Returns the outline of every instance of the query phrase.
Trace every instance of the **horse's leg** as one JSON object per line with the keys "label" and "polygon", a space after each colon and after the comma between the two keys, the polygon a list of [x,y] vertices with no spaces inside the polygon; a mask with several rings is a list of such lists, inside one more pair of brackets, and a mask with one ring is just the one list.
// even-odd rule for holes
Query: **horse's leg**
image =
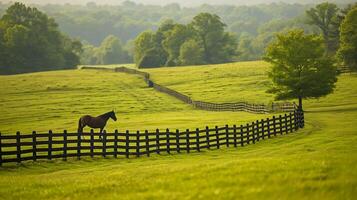
{"label": "horse's leg", "polygon": [[83,127],[82,125],[81,132],[81,138],[84,139],[85,139],[85,138],[83,134],[83,130],[86,125],[84,125]]}
{"label": "horse's leg", "polygon": [[100,128],[99,138],[102,140],[102,132],[104,128]]}
{"label": "horse's leg", "polygon": [[82,137],[84,136],[82,136],[83,130],[83,129],[85,126],[84,124],[83,126],[82,119],[83,118],[80,118],[78,124],[78,130],[77,131],[79,136]]}

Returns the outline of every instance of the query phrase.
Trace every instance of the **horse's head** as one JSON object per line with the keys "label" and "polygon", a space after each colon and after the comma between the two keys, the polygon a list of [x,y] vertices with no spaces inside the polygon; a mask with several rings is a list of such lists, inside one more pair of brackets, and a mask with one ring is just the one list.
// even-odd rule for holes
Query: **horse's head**
{"label": "horse's head", "polygon": [[117,118],[114,111],[111,111],[110,114],[110,118],[111,118],[115,121],[117,121]]}

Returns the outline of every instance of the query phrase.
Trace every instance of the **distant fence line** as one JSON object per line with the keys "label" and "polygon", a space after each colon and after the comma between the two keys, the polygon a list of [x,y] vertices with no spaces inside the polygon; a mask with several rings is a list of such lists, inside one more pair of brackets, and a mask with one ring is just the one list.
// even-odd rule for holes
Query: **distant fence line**
{"label": "distant fence line", "polygon": [[339,67],[338,68],[338,72],[342,74],[353,73],[357,72],[352,70],[348,67],[346,66],[341,66]]}
{"label": "distant fence line", "polygon": [[47,133],[38,133],[34,131],[30,134],[22,134],[18,132],[14,135],[0,135],[0,166],[4,163],[20,163],[24,161],[50,160],[58,158],[65,160],[72,157],[79,159],[82,157],[91,157],[100,156],[105,157],[112,156],[116,158],[121,155],[127,158],[131,156],[139,157],[146,155],[168,153],[199,152],[205,149],[218,149],[223,146],[229,147],[232,146],[237,147],[255,143],[274,136],[291,133],[304,127],[304,112],[296,111],[291,113],[270,118],[259,120],[245,125],[235,126],[237,125],[210,128],[198,129],[181,131],[177,129],[173,131],[168,129],[162,131],[158,130],[150,132],[146,130],[143,132],[138,131],[134,132],[127,131],[123,132],[116,130],[112,133],[104,133],[102,141],[92,129],[89,133],[83,133],[84,139],[77,133],[70,133],[65,130],[63,133],[54,133],[50,131]]}
{"label": "distant fence line", "polygon": [[252,104],[247,102],[227,103],[213,103],[201,101],[193,101],[190,97],[179,92],[164,86],[160,85],[156,83],[150,79],[150,74],[146,72],[141,71],[124,67],[109,68],[95,67],[85,67],[85,66],[80,69],[92,69],[112,71],[138,75],[142,76],[149,87],[153,87],[156,90],[160,92],[165,93],[193,106],[198,109],[213,111],[242,111],[259,114],[273,112],[290,112],[294,111],[297,107],[295,103],[285,102],[279,103],[281,102],[274,102],[270,105],[260,104]]}

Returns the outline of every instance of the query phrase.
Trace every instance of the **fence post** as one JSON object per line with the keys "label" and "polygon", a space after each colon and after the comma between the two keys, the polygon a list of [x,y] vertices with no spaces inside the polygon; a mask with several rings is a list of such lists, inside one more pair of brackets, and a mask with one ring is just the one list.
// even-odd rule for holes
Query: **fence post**
{"label": "fence post", "polygon": [[159,129],[156,129],[156,153],[159,154],[160,154],[160,149],[159,134]]}
{"label": "fence post", "polygon": [[37,152],[36,137],[36,131],[33,131],[32,134],[32,145],[33,153],[32,158],[33,156],[33,161],[36,161],[37,159]]}
{"label": "fence post", "polygon": [[176,142],[177,152],[180,153],[180,144],[179,135],[180,137],[179,131],[180,130],[176,129]]}
{"label": "fence post", "polygon": [[17,154],[17,163],[20,164],[21,162],[21,150],[20,137],[20,133],[21,132],[17,131],[16,136]]}
{"label": "fence post", "polygon": [[234,126],[233,124],[233,128],[234,140],[234,147],[237,147],[237,134],[236,129],[237,129],[235,124]]}
{"label": "fence post", "polygon": [[218,132],[219,134],[218,127],[219,126],[215,126],[216,139],[217,149],[221,148],[220,147],[220,142]]}
{"label": "fence post", "polygon": [[298,124],[299,128],[303,128],[304,126],[304,112],[301,110],[296,111],[299,113],[297,113],[298,117]]}
{"label": "fence post", "polygon": [[92,128],[90,131],[90,155],[92,159],[94,156],[94,131]]}
{"label": "fence post", "polygon": [[190,153],[190,146],[189,133],[189,129],[186,129],[186,146],[187,150],[186,148],[187,153]]}
{"label": "fence post", "polygon": [[255,144],[255,122],[252,122],[252,134],[253,144]]}
{"label": "fence post", "polygon": [[292,118],[292,114],[290,111],[289,117],[290,129],[290,133],[294,132],[293,131],[293,123]]}
{"label": "fence post", "polygon": [[139,157],[140,155],[140,131],[137,131],[136,134],[136,157]]}
{"label": "fence post", "polygon": [[150,155],[149,149],[150,151],[149,146],[149,139],[148,130],[145,130],[145,139],[146,153],[148,158]]}
{"label": "fence post", "polygon": [[283,134],[282,125],[283,125],[282,122],[282,115],[279,115],[279,123],[280,127],[279,125],[280,131],[281,136]]}
{"label": "fence post", "polygon": [[106,155],[106,138],[107,140],[106,130],[103,130],[102,139],[102,144],[103,142],[102,147],[102,155],[105,159]]}
{"label": "fence post", "polygon": [[200,145],[199,134],[199,130],[200,129],[196,128],[196,140],[197,146],[196,144],[197,148],[197,151],[200,152]]}
{"label": "fence post", "polygon": [[207,148],[210,149],[210,143],[209,132],[209,128],[210,127],[206,126],[206,136],[207,144]]}
{"label": "fence post", "polygon": [[296,132],[298,129],[298,124],[297,121],[298,123],[297,118],[297,113],[294,109],[294,128]]}
{"label": "fence post", "polygon": [[270,119],[269,118],[265,119],[267,120],[267,124],[268,138],[272,137],[271,136],[271,132],[270,123]]}
{"label": "fence post", "polygon": [[48,159],[51,160],[52,160],[52,141],[53,135],[52,130],[49,130],[48,143]]}
{"label": "fence post", "polygon": [[118,150],[118,130],[115,130],[114,135],[114,157],[117,158]]}
{"label": "fence post", "polygon": [[[260,139],[260,134],[259,136],[260,132],[259,125],[259,120],[256,120],[256,128],[255,132],[256,136],[254,137],[256,141],[259,141]],[[253,128],[254,130],[254,125]]]}
{"label": "fence post", "polygon": [[247,131],[246,129],[247,133],[246,131],[247,144],[250,144],[250,127],[249,129],[250,125],[250,124],[247,123]]}
{"label": "fence post", "polygon": [[77,159],[80,160],[81,154],[81,135],[84,133],[79,134],[81,133],[78,133],[77,138]]}
{"label": "fence post", "polygon": [[2,166],[2,140],[1,131],[0,134],[0,166]]}
{"label": "fence post", "polygon": [[275,137],[277,135],[276,124],[276,118],[277,117],[273,116],[273,133]]}
{"label": "fence post", "polygon": [[129,130],[126,130],[125,137],[126,138],[125,141],[126,145],[125,146],[126,158],[129,158]]}
{"label": "fence post", "polygon": [[166,129],[166,144],[167,142],[166,146],[167,150],[166,148],[168,154],[170,154],[170,140],[169,136],[170,138],[169,133],[169,129]]}
{"label": "fence post", "polygon": [[261,119],[261,134],[263,141],[265,138],[265,123],[264,119]]}
{"label": "fence post", "polygon": [[63,137],[63,160],[66,161],[67,159],[67,130],[64,130]]}
{"label": "fence post", "polygon": [[241,125],[240,128],[240,138],[241,146],[243,147],[244,146],[244,142],[243,133],[244,132],[243,129],[243,125]]}
{"label": "fence post", "polygon": [[288,127],[288,117],[286,113],[285,112],[284,117],[285,128],[285,132],[287,135],[289,130]]}
{"label": "fence post", "polygon": [[228,125],[225,125],[226,137],[226,146],[229,147],[229,129]]}

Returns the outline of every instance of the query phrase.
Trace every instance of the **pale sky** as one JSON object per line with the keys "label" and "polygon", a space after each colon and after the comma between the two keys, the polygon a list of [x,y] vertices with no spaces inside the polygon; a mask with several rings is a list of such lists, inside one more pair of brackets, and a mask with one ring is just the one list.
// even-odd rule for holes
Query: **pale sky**
{"label": "pale sky", "polygon": [[[178,3],[182,6],[198,6],[202,4],[220,4],[241,5],[248,5],[268,3],[276,2],[295,3],[319,3],[327,1],[325,0],[131,0],[132,2],[146,4],[164,5],[172,3]],[[26,3],[45,4],[63,4],[67,3],[74,4],[85,4],[89,2],[94,2],[98,4],[110,4],[114,5],[116,4],[120,4],[126,0],[14,0],[0,0],[0,2],[13,2],[18,1]],[[329,2],[340,3],[350,3],[357,2],[357,0],[329,0]]]}

